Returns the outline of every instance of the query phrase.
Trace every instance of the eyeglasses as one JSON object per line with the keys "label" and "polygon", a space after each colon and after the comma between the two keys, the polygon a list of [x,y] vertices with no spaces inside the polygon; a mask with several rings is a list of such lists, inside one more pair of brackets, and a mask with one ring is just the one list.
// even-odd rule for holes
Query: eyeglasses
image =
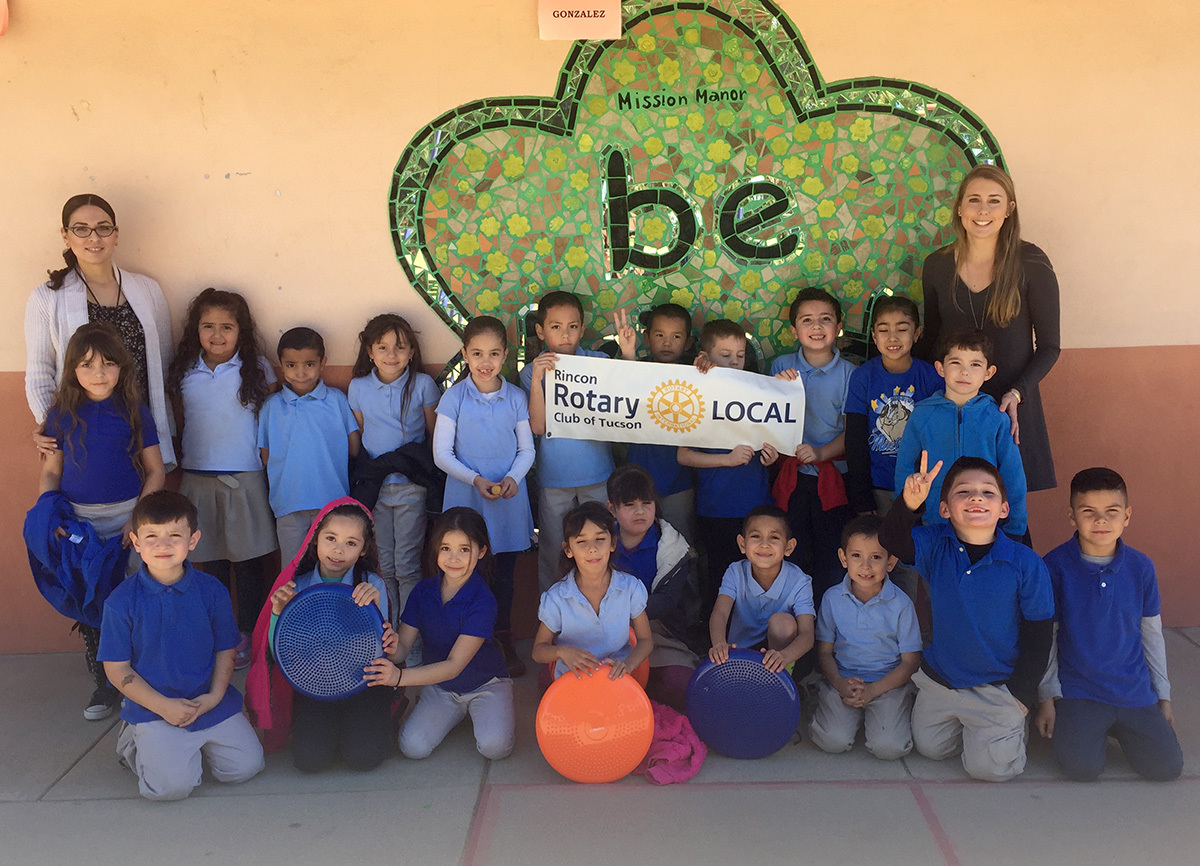
{"label": "eyeglasses", "polygon": [[87,238],[94,232],[99,238],[106,238],[112,235],[118,228],[114,225],[106,223],[102,223],[93,227],[91,226],[80,224],[70,226],[66,229],[79,238]]}

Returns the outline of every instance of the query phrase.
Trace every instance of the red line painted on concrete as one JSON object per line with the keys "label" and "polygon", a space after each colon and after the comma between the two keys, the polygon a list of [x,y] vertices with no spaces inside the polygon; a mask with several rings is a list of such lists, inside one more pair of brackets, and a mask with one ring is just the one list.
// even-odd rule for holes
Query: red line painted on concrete
{"label": "red line painted on concrete", "polygon": [[[490,848],[492,836],[495,828],[497,817],[492,808],[493,790],[502,786],[485,785],[479,801],[471,828],[467,847],[463,857],[463,866],[473,866],[477,861],[477,857],[481,851],[487,852]],[[496,791],[495,800],[499,800],[500,792]],[[495,811],[499,811],[498,802]]]}
{"label": "red line painted on concrete", "polygon": [[947,866],[961,866],[961,862],[957,856],[954,846],[937,815],[935,810],[920,784],[910,783],[909,788],[930,830]]}

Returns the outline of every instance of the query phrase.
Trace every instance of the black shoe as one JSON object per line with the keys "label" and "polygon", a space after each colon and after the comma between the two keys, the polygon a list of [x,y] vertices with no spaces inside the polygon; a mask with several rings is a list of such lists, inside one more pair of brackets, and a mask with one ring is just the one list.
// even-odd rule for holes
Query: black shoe
{"label": "black shoe", "polygon": [[517,678],[523,676],[526,672],[526,665],[517,652],[511,638],[510,631],[500,631],[495,634],[495,640],[501,651],[505,665],[511,678]]}
{"label": "black shoe", "polygon": [[120,694],[117,690],[106,687],[99,687],[94,692],[83,714],[85,719],[91,721],[103,720],[110,717],[120,702]]}

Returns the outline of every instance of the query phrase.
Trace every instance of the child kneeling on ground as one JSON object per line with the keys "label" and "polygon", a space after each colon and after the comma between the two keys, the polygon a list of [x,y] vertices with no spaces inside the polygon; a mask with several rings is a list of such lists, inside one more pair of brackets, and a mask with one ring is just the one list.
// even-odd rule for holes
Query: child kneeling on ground
{"label": "child kneeling on ground", "polygon": [[839,555],[847,577],[824,595],[816,623],[817,661],[825,679],[820,683],[818,702],[809,730],[813,742],[826,752],[839,753],[852,748],[859,727],[865,723],[866,747],[875,757],[891,761],[907,755],[912,748],[911,711],[915,690],[910,681],[920,664],[921,635],[913,602],[888,577],[897,560],[879,542],[882,519],[871,514],[852,519],[844,529]]}
{"label": "child kneeling on ground", "polygon": [[195,570],[186,559],[199,539],[196,508],[187,498],[175,492],[159,491],[144,496],[133,509],[131,541],[145,565],[111,593],[105,604],[98,655],[108,677],[126,698],[121,711],[123,723],[116,747],[122,762],[138,776],[140,794],[156,801],[185,799],[201,781],[203,758],[218,781],[243,782],[264,769],[263,750],[249,721],[242,714],[242,696],[230,683],[236,649],[241,639],[226,588],[214,577]]}

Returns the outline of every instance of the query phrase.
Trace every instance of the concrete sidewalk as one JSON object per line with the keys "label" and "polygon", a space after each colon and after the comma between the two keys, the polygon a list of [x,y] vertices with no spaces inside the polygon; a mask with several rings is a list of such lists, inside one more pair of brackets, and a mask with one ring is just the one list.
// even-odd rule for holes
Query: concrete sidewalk
{"label": "concrete sidewalk", "polygon": [[533,734],[536,690],[532,674],[518,681],[517,747],[512,757],[492,764],[476,754],[468,725],[460,726],[430,758],[419,763],[397,756],[367,775],[338,770],[308,777],[292,769],[288,753],[268,757],[267,771],[240,787],[207,781],[185,802],[161,804],[141,800],[133,775],[116,764],[115,720],[86,723],[80,710],[92,688],[80,654],[0,657],[0,866],[35,864],[264,863],[425,864],[441,866],[680,864],[1022,864],[1195,863],[1200,837],[1200,628],[1167,632],[1176,721],[1185,756],[1185,778],[1172,784],[1152,784],[1137,779],[1113,746],[1103,782],[1084,786],[1060,780],[1044,742],[1033,734],[1028,768],[1022,778],[999,785],[969,781],[957,760],[937,763],[916,756],[890,763],[873,759],[860,744],[848,755],[830,756],[802,741],[760,761],[738,761],[711,754],[699,776],[681,786],[657,787],[636,776],[609,785],[589,786],[566,782],[543,761]]}

